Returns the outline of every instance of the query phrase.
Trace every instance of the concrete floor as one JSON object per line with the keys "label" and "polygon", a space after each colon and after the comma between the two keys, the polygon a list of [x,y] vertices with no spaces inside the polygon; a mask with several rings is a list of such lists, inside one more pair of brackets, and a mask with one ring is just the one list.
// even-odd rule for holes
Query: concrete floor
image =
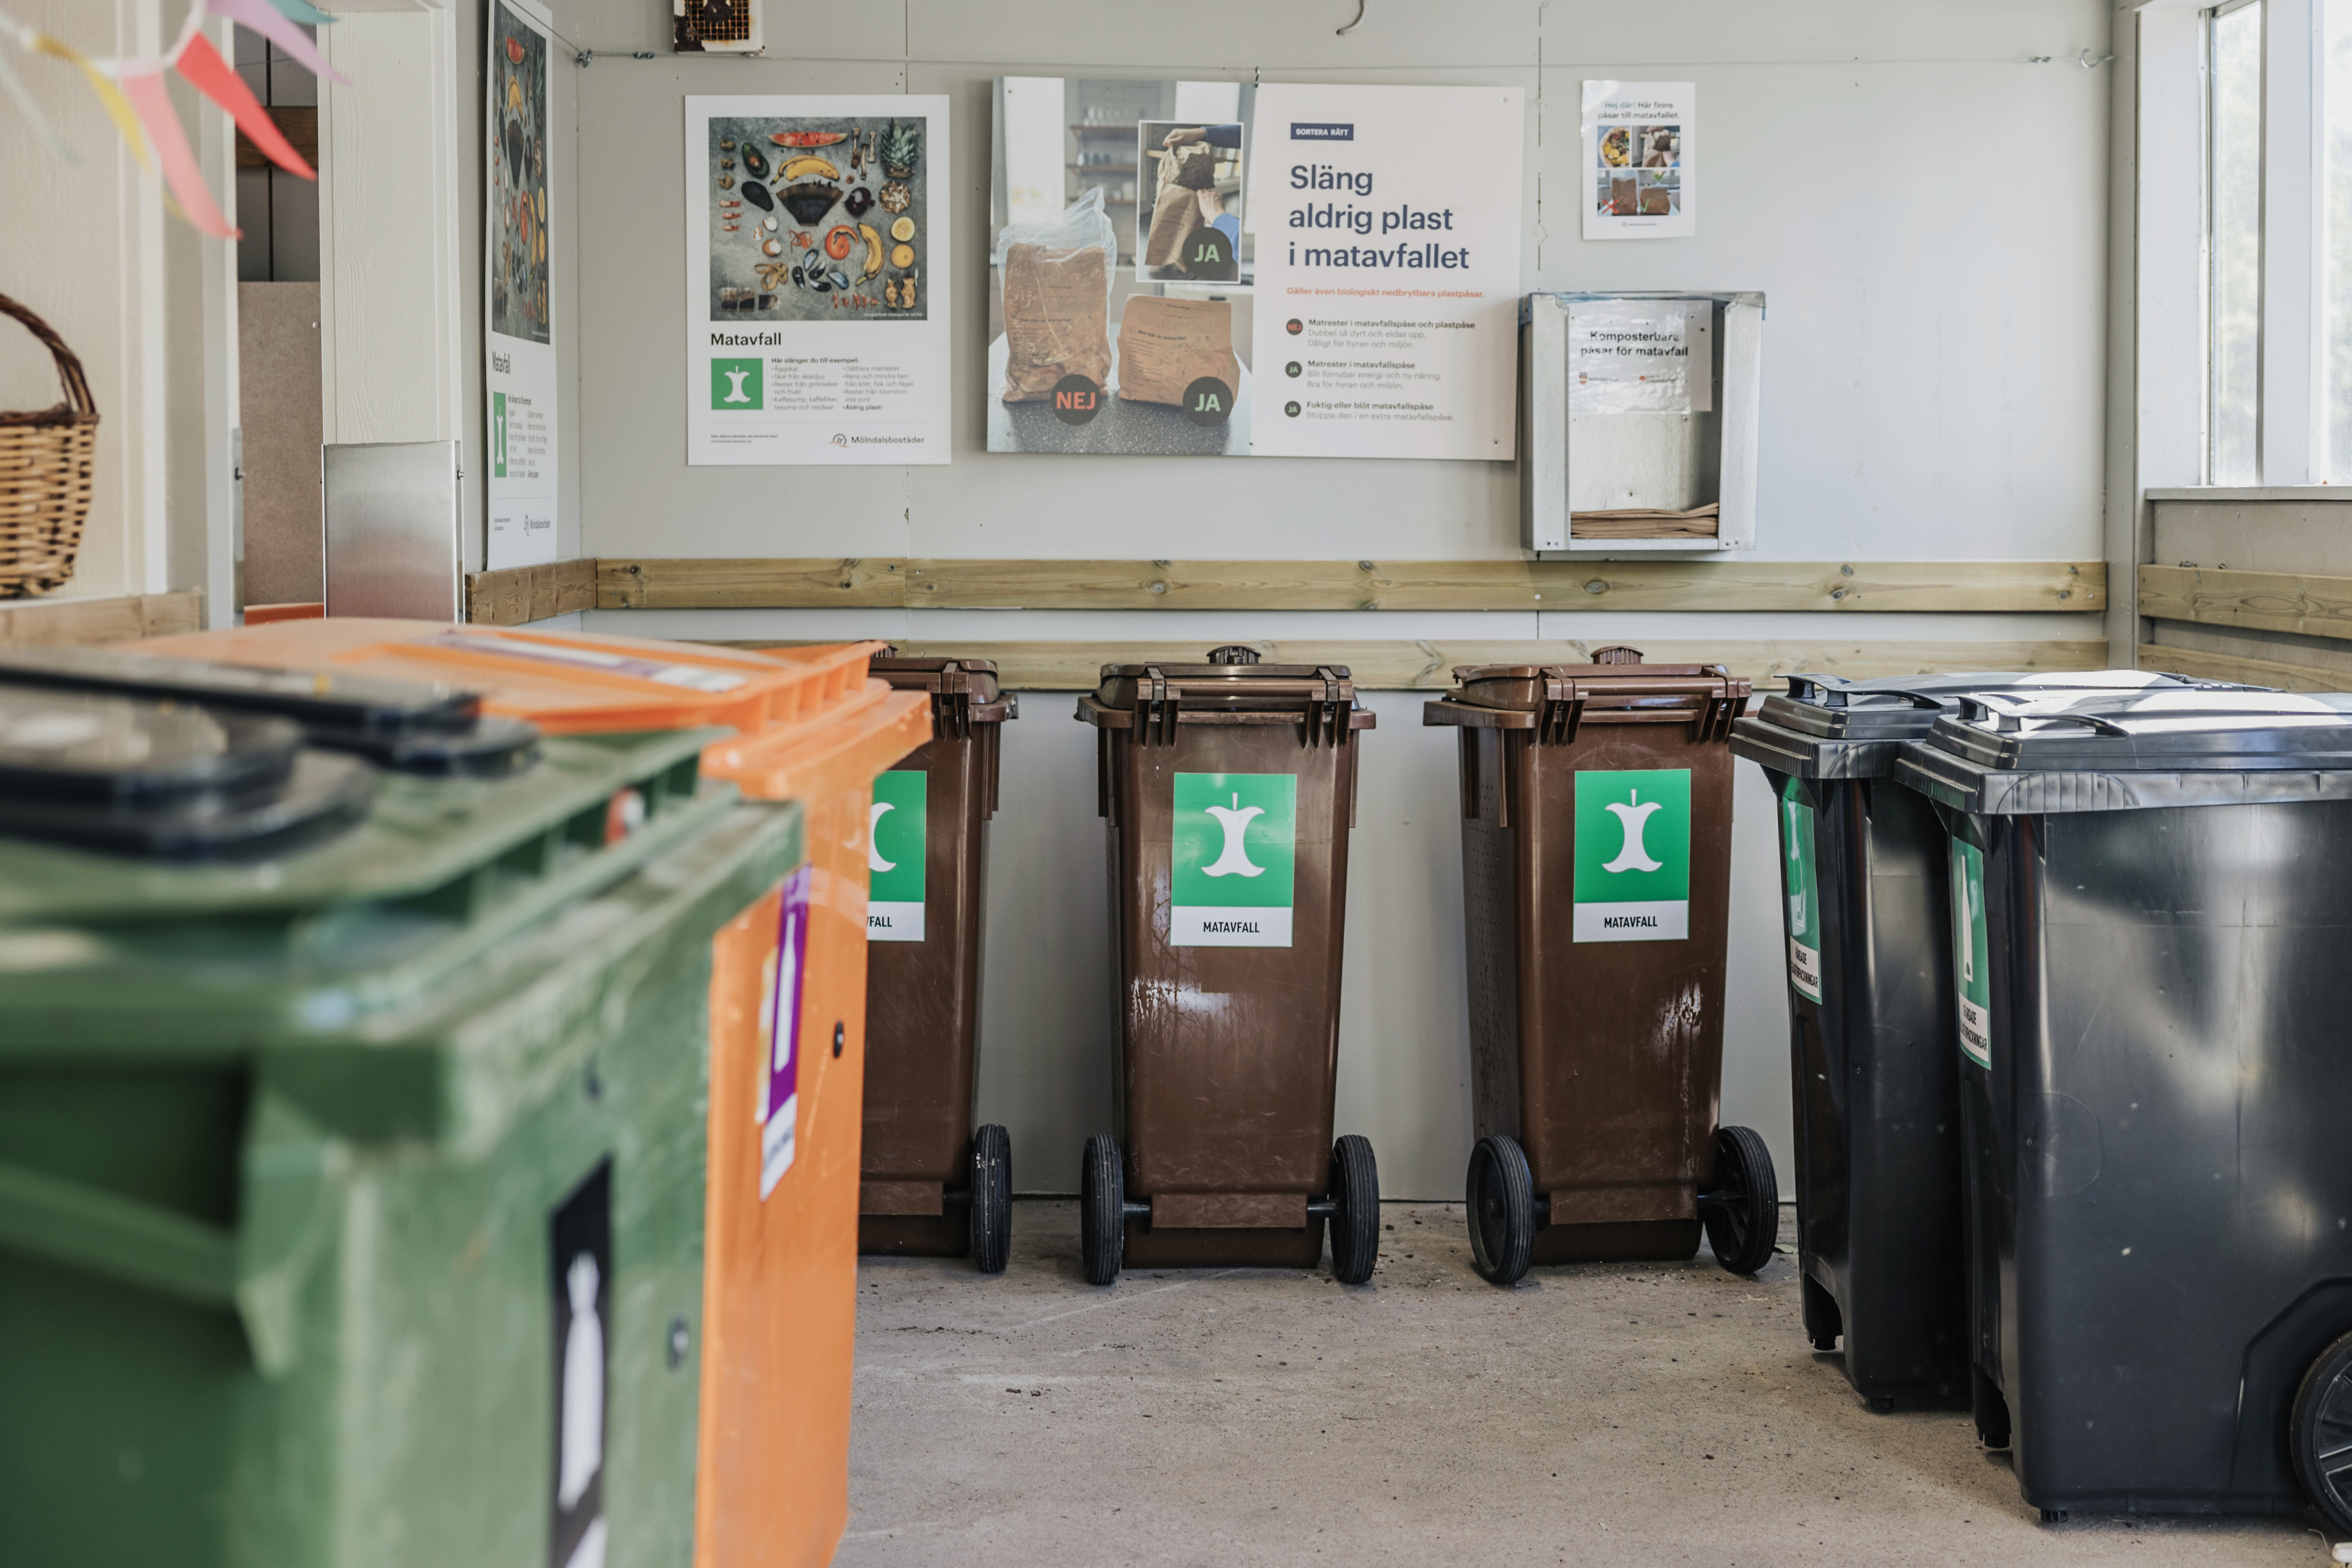
{"label": "concrete floor", "polygon": [[2020,1500],[2005,1458],[1979,1449],[1966,1413],[1871,1414],[1801,1336],[1793,1257],[1782,1256],[1752,1282],[1725,1274],[1706,1252],[1689,1264],[1543,1268],[1510,1291],[1489,1287],[1471,1273],[1460,1205],[1389,1205],[1381,1268],[1361,1289],[1293,1271],[1141,1271],[1097,1291],[1080,1278],[1075,1203],[1040,1200],[1016,1205],[1012,1268],[991,1280],[959,1260],[863,1259],[849,1526],[835,1562],[843,1568],[908,1564],[989,1565],[1581,1563],[2318,1564],[2331,1554],[2315,1520],[2084,1518],[2048,1528]]}

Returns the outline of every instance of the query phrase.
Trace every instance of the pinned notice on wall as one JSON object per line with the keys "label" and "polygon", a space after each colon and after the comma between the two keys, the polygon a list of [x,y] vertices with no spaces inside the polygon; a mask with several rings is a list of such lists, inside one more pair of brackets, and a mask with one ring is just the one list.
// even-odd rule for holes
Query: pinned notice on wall
{"label": "pinned notice on wall", "polygon": [[1691,237],[1696,233],[1695,83],[1601,80],[1582,82],[1583,238],[1615,239]]}
{"label": "pinned notice on wall", "polygon": [[1706,300],[1574,300],[1569,310],[1570,411],[1576,415],[1643,412],[1705,413],[1712,411],[1714,305]]}

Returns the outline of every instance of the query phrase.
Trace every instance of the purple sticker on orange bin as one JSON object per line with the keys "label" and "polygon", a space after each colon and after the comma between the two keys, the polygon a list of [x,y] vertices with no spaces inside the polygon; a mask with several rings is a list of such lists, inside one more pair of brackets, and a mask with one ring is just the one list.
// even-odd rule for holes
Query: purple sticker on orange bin
{"label": "purple sticker on orange bin", "polygon": [[777,944],[767,963],[761,1034],[764,1043],[759,1118],[761,1132],[761,1196],[764,1200],[793,1164],[795,1154],[802,978],[804,966],[813,868],[804,865],[782,883]]}

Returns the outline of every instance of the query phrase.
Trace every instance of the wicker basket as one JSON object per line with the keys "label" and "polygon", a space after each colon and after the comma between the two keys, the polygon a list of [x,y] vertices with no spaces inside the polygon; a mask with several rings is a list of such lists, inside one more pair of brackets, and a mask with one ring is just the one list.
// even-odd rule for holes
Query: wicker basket
{"label": "wicker basket", "polygon": [[38,412],[0,412],[0,600],[51,593],[70,579],[91,500],[98,415],[80,362],[40,316],[2,294],[0,311],[24,324],[53,354],[66,400]]}

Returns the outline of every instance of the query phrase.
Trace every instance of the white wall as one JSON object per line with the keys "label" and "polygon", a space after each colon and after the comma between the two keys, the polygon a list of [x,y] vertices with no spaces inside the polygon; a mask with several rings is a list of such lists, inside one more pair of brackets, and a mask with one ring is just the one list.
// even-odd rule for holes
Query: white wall
{"label": "white wall", "polygon": [[[165,217],[154,186],[142,181],[100,104],[70,67],[48,58],[28,59],[12,50],[12,64],[79,161],[69,164],[52,156],[11,105],[0,99],[0,211],[8,215],[0,248],[0,289],[46,319],[81,359],[100,410],[95,493],[75,578],[58,596],[83,597],[156,591],[169,585],[166,462]],[[55,35],[90,55],[140,53],[142,22],[155,26],[155,0],[92,5],[83,0],[35,0],[8,6],[16,20]],[[0,410],[45,409],[61,397],[50,354],[13,322],[0,320]]]}
{"label": "white wall", "polygon": [[[600,54],[579,81],[581,549],[597,555],[1498,558],[1516,554],[1515,471],[1506,465],[1252,459],[1231,464],[987,454],[982,450],[990,81],[999,73],[1522,84],[1530,93],[1526,287],[1762,289],[1769,298],[1757,558],[1793,560],[2097,559],[2101,542],[2107,74],[2072,64],[2079,49],[2105,52],[2108,21],[2099,0],[1475,0],[1439,8],[1378,0],[1348,38],[1353,0],[1199,0],[1177,12],[1131,3],[921,1],[832,13],[818,28],[772,5],[775,58],[628,60],[618,51],[665,48],[663,8],[631,0],[572,0],[556,9],[563,34]],[[956,462],[914,469],[688,468],[684,462],[682,98],[686,93],[948,92],[957,137]],[[1379,693],[1355,841],[1339,1122],[1373,1137],[1390,1195],[1458,1196],[1469,1131],[1453,740],[1419,725],[1420,697]],[[1081,1136],[1108,1123],[1102,892],[1090,744],[1065,694],[1032,695],[1005,747],[1005,806],[992,844],[998,936],[988,948],[982,1110],[1012,1128],[1021,1191],[1070,1190]],[[591,613],[591,628],[681,637],[1757,637],[1823,634],[1827,618],[1807,616],[900,613]],[[1703,204],[1696,239],[1591,245],[1579,238],[1578,101],[1585,76],[1696,81]],[[1759,1125],[1786,1165],[1788,1084],[1770,814],[1755,772],[1744,769],[1736,855],[1724,1118]],[[1840,637],[2099,637],[2097,616],[1842,616]]]}

